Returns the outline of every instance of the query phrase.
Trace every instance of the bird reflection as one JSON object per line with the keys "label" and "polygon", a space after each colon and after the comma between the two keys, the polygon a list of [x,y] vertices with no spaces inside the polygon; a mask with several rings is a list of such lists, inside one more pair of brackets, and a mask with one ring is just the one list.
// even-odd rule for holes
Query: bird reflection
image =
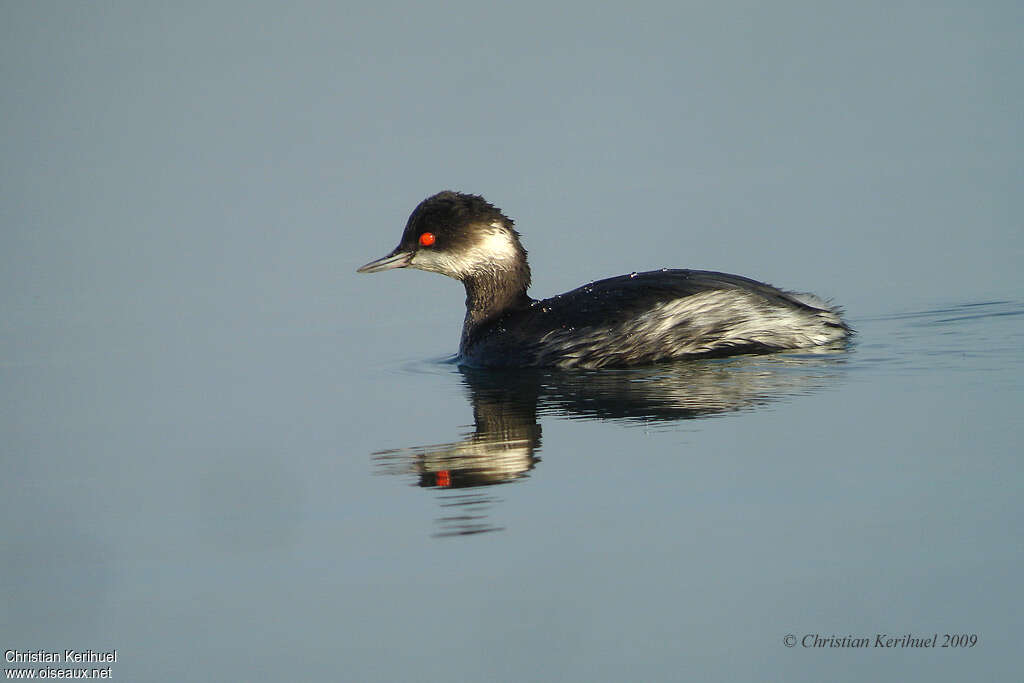
{"label": "bird reflection", "polygon": [[601,420],[670,428],[673,422],[756,408],[765,403],[811,392],[834,383],[845,367],[846,354],[840,348],[813,353],[742,356],[716,360],[682,361],[643,368],[589,371],[537,369],[491,370],[459,368],[473,408],[475,429],[456,442],[375,452],[373,456],[378,474],[415,475],[414,486],[439,489],[445,515],[438,519],[438,536],[466,535],[502,530],[488,517],[491,510],[500,500],[495,486],[525,479],[540,460],[541,428],[537,417],[551,415],[572,419]]}

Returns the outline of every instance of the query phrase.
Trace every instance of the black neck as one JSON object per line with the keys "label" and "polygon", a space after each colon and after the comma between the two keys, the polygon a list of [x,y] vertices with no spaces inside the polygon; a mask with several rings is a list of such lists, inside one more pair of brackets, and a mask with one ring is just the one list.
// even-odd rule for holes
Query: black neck
{"label": "black neck", "polygon": [[463,280],[466,291],[466,328],[474,327],[499,316],[509,310],[529,305],[531,298],[526,294],[530,281],[529,266],[524,262],[510,269],[494,270],[487,271],[468,277]]}

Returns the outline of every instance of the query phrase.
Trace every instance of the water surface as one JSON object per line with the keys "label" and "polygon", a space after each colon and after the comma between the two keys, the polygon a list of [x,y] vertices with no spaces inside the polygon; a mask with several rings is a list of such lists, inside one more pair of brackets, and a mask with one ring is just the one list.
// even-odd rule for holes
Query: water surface
{"label": "water surface", "polygon": [[[290,677],[296,666],[316,677],[362,680],[671,679],[681,671],[748,679],[766,667],[795,679],[864,679],[880,666],[912,678],[1002,675],[1016,668],[1010,644],[1021,623],[1013,604],[1021,561],[1019,452],[1024,302],[1005,300],[968,302],[852,320],[860,334],[847,352],[738,357],[615,371],[493,373],[460,369],[444,359],[414,358],[383,346],[372,367],[350,367],[336,343],[344,328],[288,332],[267,323],[244,353],[227,353],[215,342],[165,337],[158,357],[140,329],[119,348],[90,347],[89,322],[65,323],[63,345],[10,352],[3,366],[4,385],[22,387],[17,400],[7,401],[4,495],[2,632],[9,647],[118,648],[118,675],[135,680],[231,676],[239,667],[265,680]],[[878,633],[976,632],[979,645],[964,651],[817,650],[783,645],[786,634],[873,637]],[[388,325],[367,328],[367,338],[391,333]]]}
{"label": "water surface", "polygon": [[[382,681],[1015,680],[1020,679],[1021,423],[1024,218],[1020,145],[1024,16],[1019,2],[958,3],[937,10],[898,3],[646,3],[448,3],[214,3],[186,10],[158,3],[3,3],[0,20],[0,651],[118,650],[112,680]],[[444,360],[458,347],[463,292],[456,282],[419,272],[356,276],[356,267],[392,249],[413,206],[443,188],[483,194],[514,219],[532,259],[534,297],[544,298],[606,276],[665,267],[724,271],[836,299],[860,334],[847,352],[749,357],[598,373],[469,373]],[[803,638],[948,633],[978,634],[971,649],[803,648]]]}

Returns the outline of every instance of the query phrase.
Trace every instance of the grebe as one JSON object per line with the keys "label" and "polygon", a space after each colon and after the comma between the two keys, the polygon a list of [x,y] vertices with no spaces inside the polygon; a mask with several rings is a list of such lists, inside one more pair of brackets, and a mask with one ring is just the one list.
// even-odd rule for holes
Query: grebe
{"label": "grebe", "polygon": [[512,220],[481,196],[445,191],[423,200],[410,215],[399,245],[390,253],[357,269],[362,274],[407,267],[444,274],[464,283],[467,309],[459,350],[459,363],[481,367],[529,367],[594,368],[642,365],[670,359],[705,357],[827,346],[843,342],[853,331],[841,318],[841,310],[810,294],[789,292],[745,277],[710,271],[667,269],[631,274],[601,280],[544,300],[533,300],[527,293],[531,276],[526,254]]}

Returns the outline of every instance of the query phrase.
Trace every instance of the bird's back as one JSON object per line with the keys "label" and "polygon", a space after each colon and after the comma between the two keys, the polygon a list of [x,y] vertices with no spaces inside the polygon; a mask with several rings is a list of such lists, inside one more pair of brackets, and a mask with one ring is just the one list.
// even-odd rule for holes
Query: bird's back
{"label": "bird's back", "polygon": [[591,283],[569,292],[509,311],[464,333],[460,360],[476,366],[545,366],[595,368],[645,364],[675,358],[727,355],[826,345],[846,338],[850,332],[837,311],[809,295],[794,294],[748,278],[713,271],[663,270],[619,276]]}

